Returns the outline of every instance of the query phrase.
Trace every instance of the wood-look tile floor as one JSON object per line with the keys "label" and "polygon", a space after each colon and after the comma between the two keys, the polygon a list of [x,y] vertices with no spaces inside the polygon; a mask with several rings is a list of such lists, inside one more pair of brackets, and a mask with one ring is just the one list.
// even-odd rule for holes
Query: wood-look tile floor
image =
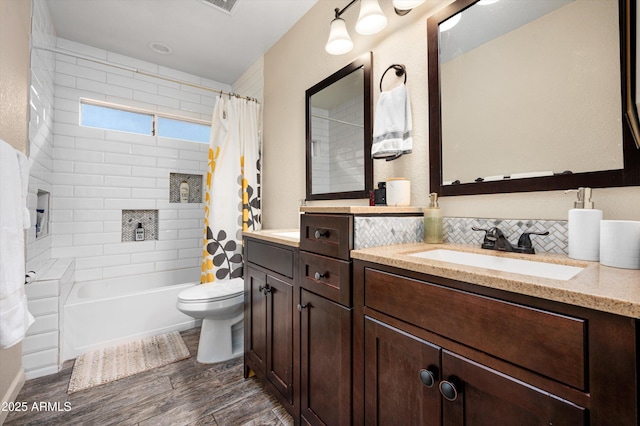
{"label": "wood-look tile floor", "polygon": [[[293,425],[293,420],[275,398],[269,394],[256,378],[243,379],[243,357],[226,362],[215,364],[199,364],[196,357],[200,328],[195,328],[181,333],[192,355],[189,359],[177,362],[110,383],[68,395],[67,390],[73,366],[73,361],[66,362],[59,373],[27,381],[17,397],[16,402],[26,402],[29,409],[24,412],[10,412],[4,425],[90,425],[94,426],[113,425],[235,425],[275,425]],[[47,402],[54,411],[39,411],[31,409],[34,402],[38,404]],[[66,402],[70,410],[64,411]],[[56,404],[61,410],[55,412]]]}

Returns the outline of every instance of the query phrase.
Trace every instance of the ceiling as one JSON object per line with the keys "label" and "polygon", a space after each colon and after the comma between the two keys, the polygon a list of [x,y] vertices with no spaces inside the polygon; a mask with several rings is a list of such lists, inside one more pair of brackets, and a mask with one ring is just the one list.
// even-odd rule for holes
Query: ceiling
{"label": "ceiling", "polygon": [[[318,0],[236,0],[230,13],[201,0],[47,0],[49,11],[58,37],[150,62],[231,85],[303,16]],[[169,54],[161,54],[150,49],[149,45],[154,42],[164,44],[173,51]],[[223,4],[234,0],[209,0]]]}

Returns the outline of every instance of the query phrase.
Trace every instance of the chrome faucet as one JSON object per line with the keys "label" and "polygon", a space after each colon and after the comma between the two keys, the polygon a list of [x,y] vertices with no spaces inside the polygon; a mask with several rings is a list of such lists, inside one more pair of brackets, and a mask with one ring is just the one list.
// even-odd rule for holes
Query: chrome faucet
{"label": "chrome faucet", "polygon": [[485,232],[485,236],[480,248],[501,251],[521,253],[532,254],[536,254],[531,242],[530,235],[549,235],[548,231],[543,233],[533,232],[523,232],[519,238],[517,246],[513,246],[501,230],[497,227],[492,227],[487,229],[472,227],[472,230]]}

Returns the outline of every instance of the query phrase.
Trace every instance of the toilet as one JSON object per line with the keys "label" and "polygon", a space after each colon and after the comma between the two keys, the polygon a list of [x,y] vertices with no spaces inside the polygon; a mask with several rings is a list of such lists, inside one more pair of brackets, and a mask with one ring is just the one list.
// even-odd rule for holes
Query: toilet
{"label": "toilet", "polygon": [[201,333],[198,347],[197,358],[198,362],[207,364],[225,361],[241,355],[243,351],[244,281],[241,277],[227,280],[203,284],[199,284],[178,293],[177,309],[185,314],[197,319],[202,319]]}

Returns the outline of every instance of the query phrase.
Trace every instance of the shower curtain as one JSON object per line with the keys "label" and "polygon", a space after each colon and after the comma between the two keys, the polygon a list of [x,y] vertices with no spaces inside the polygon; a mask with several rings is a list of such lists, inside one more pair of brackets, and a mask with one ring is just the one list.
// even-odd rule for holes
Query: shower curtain
{"label": "shower curtain", "polygon": [[259,105],[256,101],[229,96],[228,98],[220,97],[214,110],[212,121],[206,186],[204,232],[201,284],[243,276],[242,235],[243,230],[261,230],[260,181],[260,152]]}

